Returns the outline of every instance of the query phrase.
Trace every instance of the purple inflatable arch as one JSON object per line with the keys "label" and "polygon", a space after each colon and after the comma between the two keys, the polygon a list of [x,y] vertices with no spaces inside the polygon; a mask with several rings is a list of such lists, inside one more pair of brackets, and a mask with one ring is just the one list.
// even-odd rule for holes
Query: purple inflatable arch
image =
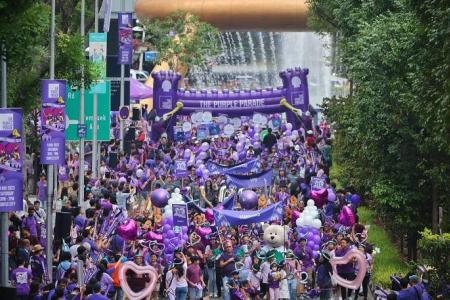
{"label": "purple inflatable arch", "polygon": [[[197,111],[210,111],[215,115],[219,113],[231,116],[251,115],[256,112],[269,113],[286,112],[288,121],[294,124],[298,123],[294,112],[299,109],[307,112],[309,104],[309,99],[307,79],[308,69],[295,68],[284,71],[279,74],[282,80],[283,86],[276,88],[271,88],[251,90],[225,90],[219,91],[214,89],[209,91],[205,90],[198,91],[194,89],[188,90],[178,89],[178,82],[182,79],[181,75],[172,71],[165,71],[155,72],[151,75],[154,79],[153,94],[153,106],[159,116],[172,112],[178,106],[177,114],[187,115]],[[280,105],[281,101],[285,105]]]}

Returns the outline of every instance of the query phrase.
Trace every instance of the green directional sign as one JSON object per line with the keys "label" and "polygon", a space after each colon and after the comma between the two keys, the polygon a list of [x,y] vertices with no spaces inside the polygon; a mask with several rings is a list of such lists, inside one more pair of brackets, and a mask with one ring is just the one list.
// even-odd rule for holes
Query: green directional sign
{"label": "green directional sign", "polygon": [[[80,94],[79,90],[73,90],[68,84],[67,92],[66,115],[66,141],[79,141],[78,131],[80,104]],[[98,120],[97,141],[110,141],[110,107],[111,91],[110,82],[106,80],[106,93],[101,93],[97,94],[98,102]],[[85,119],[84,123],[86,126],[85,141],[92,141],[93,125],[93,101],[94,95],[89,90],[85,90]]]}

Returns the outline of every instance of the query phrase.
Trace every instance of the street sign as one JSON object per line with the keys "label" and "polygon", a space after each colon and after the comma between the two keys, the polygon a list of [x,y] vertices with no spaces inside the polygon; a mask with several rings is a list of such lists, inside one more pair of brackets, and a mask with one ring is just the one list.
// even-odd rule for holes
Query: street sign
{"label": "street sign", "polygon": [[[79,141],[78,131],[80,100],[80,94],[79,90],[72,90],[68,84],[66,110],[66,141]],[[106,93],[97,94],[98,108],[98,125],[97,136],[98,141],[110,141],[110,115],[111,87],[109,81],[106,81]],[[85,90],[85,117],[84,124],[86,126],[85,141],[92,141],[93,121],[93,94],[90,93],[90,90]]]}
{"label": "street sign", "polygon": [[156,60],[157,54],[157,52],[155,51],[146,51],[144,54],[144,61],[148,62],[152,62]]}
{"label": "street sign", "polygon": [[77,134],[79,138],[84,138],[86,135],[87,128],[86,124],[77,124]]}
{"label": "street sign", "polygon": [[128,106],[122,106],[119,111],[119,117],[123,120],[127,119],[129,117],[130,109]]}

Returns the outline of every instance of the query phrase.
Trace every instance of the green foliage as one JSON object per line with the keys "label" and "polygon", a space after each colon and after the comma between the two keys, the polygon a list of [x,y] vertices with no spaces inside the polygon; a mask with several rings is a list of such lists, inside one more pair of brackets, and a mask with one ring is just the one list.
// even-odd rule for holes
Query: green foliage
{"label": "green foliage", "polygon": [[[50,59],[49,55],[50,29],[50,1],[44,0],[0,0],[0,42],[4,43],[6,47],[5,53],[8,66],[8,106],[15,107],[22,107],[26,114],[40,105],[40,80],[49,77],[49,69]],[[90,85],[93,80],[97,79],[99,74],[95,68],[85,57],[83,42],[78,32],[80,26],[66,21],[73,20],[70,13],[79,14],[79,0],[71,0],[69,1],[57,1],[56,31],[59,32],[57,36],[56,47],[55,77],[69,80],[79,86],[81,79],[81,66],[84,66],[86,87]],[[90,14],[85,17],[90,20]]]}
{"label": "green foliage", "polygon": [[171,68],[178,71],[186,67],[189,69],[193,67],[206,68],[209,59],[218,54],[218,39],[219,33],[218,29],[207,23],[200,21],[196,16],[180,12],[176,12],[169,17],[162,19],[157,19],[147,20],[143,22],[146,32],[146,38],[155,48],[159,52],[157,60],[157,64],[163,61],[168,63]]}
{"label": "green foliage", "polygon": [[408,265],[402,260],[400,254],[384,229],[376,224],[375,212],[366,207],[360,207],[358,210],[359,221],[363,224],[370,225],[368,232],[368,239],[369,243],[374,244],[376,248],[380,248],[380,252],[374,256],[374,261],[372,277],[373,282],[382,286],[390,286],[390,276],[395,273],[404,275],[408,273],[409,269]]}
{"label": "green foliage", "polygon": [[421,237],[419,241],[419,246],[421,254],[422,263],[432,267],[430,274],[430,280],[431,292],[436,295],[443,290],[442,282],[450,282],[450,233],[434,234],[428,229],[421,232]]}
{"label": "green foliage", "polygon": [[[329,120],[336,123],[337,133],[332,157],[340,165],[339,180],[342,185],[352,184],[363,194],[370,198],[377,213],[387,224],[398,230],[406,232],[419,230],[432,224],[431,209],[432,200],[449,211],[450,206],[446,197],[450,191],[447,183],[450,166],[450,83],[450,34],[448,28],[448,19],[450,15],[450,1],[420,1],[406,0],[388,1],[370,0],[366,1],[346,0],[310,0],[311,27],[321,32],[336,31],[339,62],[345,66],[345,75],[353,82],[354,90],[350,97],[326,99],[322,105]],[[432,199],[432,192],[436,192],[436,199]]]}
{"label": "green foliage", "polygon": [[81,68],[84,67],[84,81],[87,88],[92,82],[92,81],[100,77],[100,72],[95,64],[86,59],[83,49],[84,42],[80,34],[67,34],[60,32],[57,37],[58,53],[58,58],[55,65],[56,74],[56,78],[64,78],[73,85],[77,87],[81,87]]}

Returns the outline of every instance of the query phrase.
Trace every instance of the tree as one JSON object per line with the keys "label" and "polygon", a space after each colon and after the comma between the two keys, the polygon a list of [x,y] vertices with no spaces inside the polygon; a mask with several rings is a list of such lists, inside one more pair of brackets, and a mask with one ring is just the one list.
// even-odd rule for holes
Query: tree
{"label": "tree", "polygon": [[167,62],[171,68],[186,75],[192,67],[206,68],[208,63],[214,56],[218,54],[218,39],[219,33],[218,29],[207,23],[201,21],[196,16],[182,12],[176,12],[166,18],[162,19],[143,20],[146,34],[146,38],[153,46],[158,51],[158,55],[156,63]]}
{"label": "tree", "polygon": [[444,183],[450,167],[450,152],[449,78],[450,58],[448,25],[449,1],[405,1],[310,0],[311,24],[315,30],[335,32],[340,55],[339,60],[345,67],[344,75],[354,83],[354,93],[351,97],[327,99],[324,103],[325,112],[330,121],[335,122],[338,130],[333,156],[342,168],[340,180],[345,184],[352,184],[372,200],[371,204],[375,207],[387,225],[399,232],[408,233],[410,258],[414,258],[418,231],[431,224],[436,231],[436,206],[441,205],[449,206],[446,196],[449,192],[449,185]]}

